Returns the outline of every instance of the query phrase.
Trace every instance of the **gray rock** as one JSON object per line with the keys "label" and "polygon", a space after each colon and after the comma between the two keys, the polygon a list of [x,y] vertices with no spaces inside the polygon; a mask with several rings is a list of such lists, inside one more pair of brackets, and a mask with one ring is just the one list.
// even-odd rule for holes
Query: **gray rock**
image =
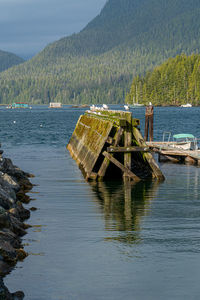
{"label": "gray rock", "polygon": [[13,178],[6,173],[4,173],[0,178],[2,178],[2,181],[3,179],[6,184],[7,182],[7,185],[15,191],[18,192],[20,189],[20,187],[16,180],[13,179],[15,178]]}
{"label": "gray rock", "polygon": [[15,217],[19,219],[21,220],[19,221],[23,221],[29,218],[30,216],[30,211],[24,208],[21,202],[18,201],[16,204],[16,207],[10,209],[9,212],[11,214]]}
{"label": "gray rock", "polygon": [[4,208],[5,209],[9,209],[14,206],[15,202],[15,198],[14,200],[0,185],[0,206]]}
{"label": "gray rock", "polygon": [[4,228],[5,229],[0,230],[0,240],[2,241],[6,241],[10,243],[15,249],[19,249],[21,246],[21,240],[18,236],[8,229]]}
{"label": "gray rock", "polygon": [[14,265],[17,261],[17,253],[16,251],[9,242],[0,240],[0,255],[4,261],[11,263],[14,263]]}
{"label": "gray rock", "polygon": [[15,216],[10,215],[10,224],[9,229],[19,236],[22,236],[26,234],[26,231],[24,229],[24,225],[21,221],[14,217]]}
{"label": "gray rock", "polygon": [[0,215],[0,226],[1,230],[3,228],[9,228],[11,225],[11,220],[9,214],[6,212],[2,213]]}

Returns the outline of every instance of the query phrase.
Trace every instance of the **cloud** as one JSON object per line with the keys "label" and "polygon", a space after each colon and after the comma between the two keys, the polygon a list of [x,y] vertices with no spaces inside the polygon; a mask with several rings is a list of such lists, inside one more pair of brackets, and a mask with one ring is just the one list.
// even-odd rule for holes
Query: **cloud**
{"label": "cloud", "polygon": [[31,53],[36,53],[44,48],[48,44],[62,37],[71,35],[73,33],[78,32],[93,18],[98,14],[105,4],[106,0],[37,0],[0,0],[0,49],[18,54],[22,53],[23,55],[27,52]]}

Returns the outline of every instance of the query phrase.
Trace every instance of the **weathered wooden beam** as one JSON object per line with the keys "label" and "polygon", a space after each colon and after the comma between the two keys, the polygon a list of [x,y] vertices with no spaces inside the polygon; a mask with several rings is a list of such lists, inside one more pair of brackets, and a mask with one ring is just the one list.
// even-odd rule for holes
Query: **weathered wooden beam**
{"label": "weathered wooden beam", "polygon": [[124,130],[121,126],[117,131],[116,135],[115,135],[114,140],[115,142],[114,141],[114,146],[118,146],[123,135],[124,131]]}
{"label": "weathered wooden beam", "polygon": [[150,151],[148,147],[131,146],[127,147],[119,147],[119,146],[117,147],[111,146],[107,148],[107,152],[111,153],[116,152],[130,153],[131,152],[148,152]]}
{"label": "weathered wooden beam", "polygon": [[86,176],[86,180],[96,180],[97,178],[97,173],[93,172],[92,171],[89,175],[89,172]]}
{"label": "weathered wooden beam", "polygon": [[103,179],[106,173],[108,166],[109,168],[110,161],[109,159],[105,157],[101,166],[98,172],[98,181],[103,181]]}
{"label": "weathered wooden beam", "polygon": [[[103,162],[98,172],[98,181],[103,181],[105,175],[108,167],[109,167],[110,161],[109,159],[105,157]],[[117,146],[119,143],[122,137],[124,130],[122,127],[119,127],[119,128],[115,134],[114,138],[112,139],[114,143],[114,146]]]}
{"label": "weathered wooden beam", "polygon": [[124,172],[125,176],[132,178],[133,180],[137,182],[141,180],[138,176],[134,174],[131,170],[122,164],[109,153],[105,151],[104,150],[103,155],[108,159],[114,164],[118,167]]}
{"label": "weathered wooden beam", "polygon": [[[151,153],[144,153],[143,156],[144,158],[148,163],[153,172],[153,177],[157,178],[158,180],[163,181],[165,178],[156,162],[155,161]],[[138,145],[143,147],[147,147],[147,145],[144,140],[140,132],[136,127],[132,127],[133,133],[133,135]]]}
{"label": "weathered wooden beam", "polygon": [[84,114],[91,116],[90,117],[101,119],[112,122],[116,125],[121,127],[125,127],[126,125],[126,118],[115,116],[111,114],[106,115],[104,111],[92,112],[88,111]]}
{"label": "weathered wooden beam", "polygon": [[[127,122],[127,125],[124,131],[124,147],[130,147],[132,144],[132,116],[131,114],[127,114],[126,118]],[[124,155],[124,166],[130,170],[131,170],[131,152],[125,152]],[[126,176],[126,173],[124,173],[124,176]]]}

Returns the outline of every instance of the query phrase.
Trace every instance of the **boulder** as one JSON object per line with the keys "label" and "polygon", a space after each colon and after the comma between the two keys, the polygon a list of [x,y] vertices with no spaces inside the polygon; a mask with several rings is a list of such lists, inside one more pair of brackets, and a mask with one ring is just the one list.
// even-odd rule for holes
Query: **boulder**
{"label": "boulder", "polygon": [[9,209],[15,204],[15,199],[14,199],[10,196],[6,190],[7,189],[3,189],[0,185],[0,206],[3,207],[3,208],[8,210]]}

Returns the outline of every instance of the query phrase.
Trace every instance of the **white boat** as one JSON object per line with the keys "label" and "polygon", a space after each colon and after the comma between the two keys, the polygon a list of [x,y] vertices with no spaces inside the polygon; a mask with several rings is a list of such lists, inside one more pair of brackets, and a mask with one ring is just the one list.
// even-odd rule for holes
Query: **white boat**
{"label": "white boat", "polygon": [[132,108],[137,108],[142,107],[145,105],[138,102],[140,101],[138,101],[139,99],[137,85],[136,86],[136,94],[137,95],[133,96],[133,103],[129,106]]}
{"label": "white boat", "polygon": [[63,105],[59,102],[50,102],[49,104],[49,108],[61,108],[62,106]]}
{"label": "white boat", "polygon": [[102,106],[104,110],[108,110],[109,109],[108,105],[104,104]]}
{"label": "white boat", "polygon": [[[184,150],[197,150],[198,148],[197,139],[194,135],[190,134],[184,134],[186,133],[181,134],[177,134],[173,135],[173,139],[174,140],[170,141],[171,136],[171,132],[164,132],[163,135],[163,143],[164,143],[171,148],[176,148]],[[167,142],[165,142],[165,138],[167,134],[168,136]]]}
{"label": "white boat", "polygon": [[125,110],[129,110],[129,105],[127,104],[125,104],[124,107]]}
{"label": "white boat", "polygon": [[133,108],[143,107],[144,105],[145,104],[133,103],[133,104],[129,106]]}
{"label": "white boat", "polygon": [[189,103],[181,105],[181,107],[191,107],[193,106]]}

